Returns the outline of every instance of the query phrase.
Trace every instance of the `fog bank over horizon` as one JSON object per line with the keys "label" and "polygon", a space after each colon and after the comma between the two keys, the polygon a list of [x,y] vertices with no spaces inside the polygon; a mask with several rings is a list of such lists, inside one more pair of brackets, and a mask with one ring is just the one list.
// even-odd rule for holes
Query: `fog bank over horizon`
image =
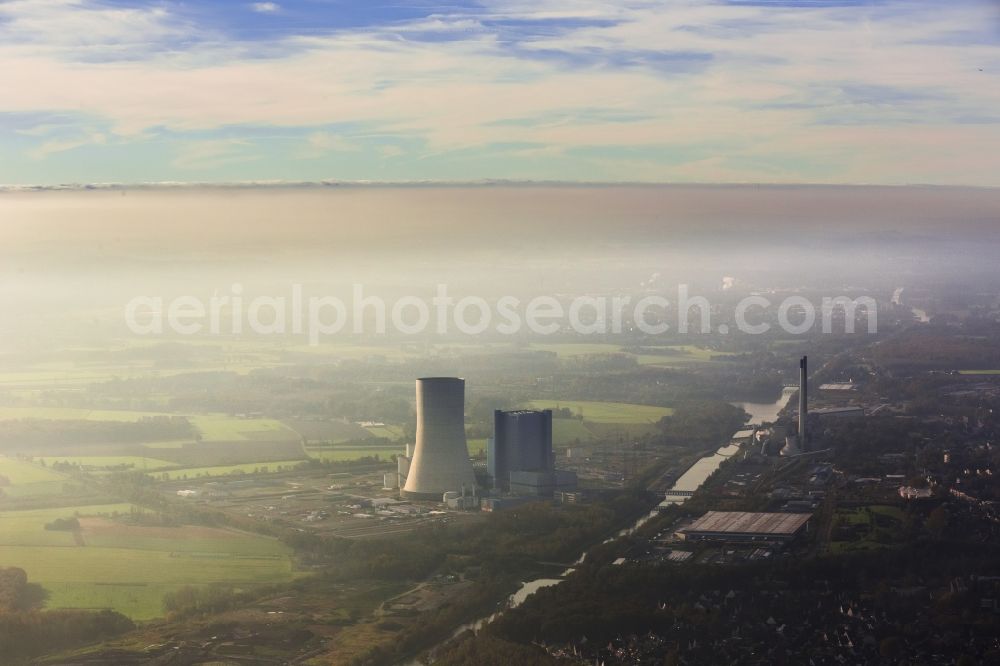
{"label": "fog bank over horizon", "polygon": [[901,236],[1000,237],[1000,189],[922,186],[603,185],[361,185],[270,187],[120,187],[92,190],[7,191],[0,194],[0,225],[7,250],[53,249],[61,243],[74,244],[74,252],[85,256],[88,242],[101,253],[143,255],[154,258],[175,252],[193,256],[211,252],[232,256],[256,249],[304,249],[322,253],[350,243],[362,247],[376,240],[382,248],[412,248],[413,241],[434,247],[465,246],[470,249],[522,245],[521,233],[580,246],[599,239],[635,244],[743,237],[787,236],[791,245],[848,233],[894,233]]}
{"label": "fog bank over horizon", "polygon": [[748,285],[821,288],[884,287],[933,280],[982,284],[994,279],[994,260],[1000,241],[1000,189],[926,187],[541,185],[119,188],[92,190],[5,192],[0,195],[0,299],[12,322],[20,316],[58,316],[91,308],[110,316],[135,295],[212,295],[242,283],[249,293],[283,294],[296,282],[317,293],[335,293],[357,282],[381,294],[424,293],[443,282],[455,293],[485,296],[629,292],[688,282],[698,289],[716,289],[726,275]]}

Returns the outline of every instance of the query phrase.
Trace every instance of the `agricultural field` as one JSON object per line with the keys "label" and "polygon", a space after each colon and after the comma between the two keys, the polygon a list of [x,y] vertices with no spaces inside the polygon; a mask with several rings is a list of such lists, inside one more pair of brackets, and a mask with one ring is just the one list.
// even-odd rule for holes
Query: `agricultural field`
{"label": "agricultural field", "polygon": [[368,433],[374,437],[392,440],[397,440],[401,438],[405,435],[403,428],[399,426],[387,424],[382,426],[369,426],[364,428]]}
{"label": "agricultural field", "polygon": [[710,362],[717,358],[722,358],[733,355],[692,345],[672,345],[674,346],[654,347],[647,348],[651,353],[643,353],[634,355],[640,365],[651,365],[667,367],[696,363]]}
{"label": "agricultural field", "polygon": [[316,345],[304,344],[287,346],[285,350],[289,352],[356,360],[361,360],[372,357],[399,360],[407,358],[416,358],[425,355],[426,350],[407,345],[368,346],[334,342],[324,342]]}
{"label": "agricultural field", "polygon": [[164,412],[132,411],[122,410],[97,410],[51,407],[0,407],[0,420],[34,419],[47,420],[78,420],[101,421],[134,422],[144,417],[167,416],[171,415]]}
{"label": "agricultural field", "polygon": [[235,417],[221,414],[187,416],[200,433],[203,441],[276,440],[297,440],[301,438],[299,434],[278,420],[272,419],[256,419]]}
{"label": "agricultural field", "polygon": [[370,428],[364,428],[352,422],[336,419],[294,419],[287,419],[281,422],[301,437],[311,442],[327,442],[338,443],[350,441],[355,441],[384,436],[374,434]]}
{"label": "agricultural field", "polygon": [[594,433],[581,421],[577,419],[553,418],[553,444],[556,446],[563,446],[577,442],[587,442],[594,439]]}
{"label": "agricultural field", "polygon": [[566,357],[609,354],[625,353],[620,345],[604,343],[556,343],[552,344],[532,344],[527,348],[532,351],[544,351],[554,353],[561,357]]}
{"label": "agricultural field", "polygon": [[65,482],[69,480],[68,476],[59,472],[28,462],[6,457],[0,456],[0,496],[7,496],[11,498],[46,495],[57,495],[62,493]]}
{"label": "agricultural field", "polygon": [[[278,540],[231,530],[193,526],[169,527],[149,527],[118,522],[114,516],[129,515],[134,509],[129,503],[0,513],[0,566],[17,566],[26,570],[30,581],[40,584],[47,593],[46,606],[50,608],[112,608],[139,620],[161,616],[163,595],[182,586],[221,583],[240,585],[290,580],[294,575],[289,551]],[[78,515],[80,529],[75,531],[44,530],[45,523]]]}
{"label": "agricultural field", "polygon": [[165,468],[176,467],[178,463],[142,456],[47,456],[36,459],[46,465],[51,466],[56,463],[67,463],[80,466],[87,471],[125,467],[137,470],[154,471]]}
{"label": "agricultural field", "polygon": [[225,476],[237,474],[251,474],[256,472],[271,473],[293,469],[306,461],[301,460],[290,460],[269,462],[247,463],[217,466],[183,468],[160,471],[150,474],[156,478],[162,480],[175,480],[192,479],[202,477],[210,477]]}
{"label": "agricultural field", "polygon": [[625,354],[634,358],[641,365],[671,366],[712,361],[716,357],[723,357],[729,354],[692,345],[677,345],[650,347],[646,349],[647,353],[633,353],[617,345],[605,343],[558,343],[554,344],[531,344],[530,350],[553,352],[563,359],[581,356],[617,354]]}
{"label": "agricultural field", "polygon": [[664,417],[673,413],[672,408],[624,403],[589,401],[534,400],[527,404],[533,409],[551,409],[568,408],[575,414],[583,416],[583,421],[588,422],[614,424],[634,424],[639,423],[654,424]]}
{"label": "agricultural field", "polygon": [[67,364],[63,365],[51,364],[38,365],[14,371],[0,372],[0,387],[14,389],[18,388],[33,389],[74,388],[98,382],[106,382],[115,379],[141,378],[153,376],[164,377],[196,371],[200,372],[227,371],[245,374],[256,368],[276,365],[276,363],[256,363],[207,365],[201,364],[181,365],[164,368],[148,362],[100,366]]}
{"label": "agricultural field", "polygon": [[401,446],[390,447],[380,446],[372,447],[346,447],[324,448],[307,448],[308,457],[319,460],[335,462],[357,460],[362,458],[378,456],[382,461],[389,461],[393,455],[405,454],[405,448]]}

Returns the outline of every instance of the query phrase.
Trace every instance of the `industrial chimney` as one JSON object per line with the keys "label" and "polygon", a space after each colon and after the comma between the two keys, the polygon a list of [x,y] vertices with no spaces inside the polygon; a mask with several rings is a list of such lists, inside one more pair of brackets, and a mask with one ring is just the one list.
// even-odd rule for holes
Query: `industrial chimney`
{"label": "industrial chimney", "polygon": [[413,499],[435,499],[439,501],[445,492],[459,490],[464,487],[474,488],[475,478],[467,447],[464,424],[464,380],[459,378],[435,377],[416,379],[416,403],[417,419],[416,442],[408,474],[400,496]]}
{"label": "industrial chimney", "polygon": [[807,361],[807,356],[803,356],[800,360],[799,412],[798,434],[799,446],[804,450],[808,450],[806,433],[808,402],[808,391],[807,384],[808,380]]}

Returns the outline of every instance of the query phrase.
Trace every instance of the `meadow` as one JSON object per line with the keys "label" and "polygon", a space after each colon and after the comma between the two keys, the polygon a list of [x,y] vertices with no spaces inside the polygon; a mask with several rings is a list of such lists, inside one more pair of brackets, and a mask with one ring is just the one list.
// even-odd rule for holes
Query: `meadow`
{"label": "meadow", "polygon": [[396,440],[403,437],[405,433],[401,426],[387,424],[382,426],[369,426],[364,428],[368,433],[374,437],[392,440]]}
{"label": "meadow", "polygon": [[307,453],[310,458],[327,461],[344,461],[357,460],[362,458],[378,456],[380,460],[387,461],[394,455],[404,454],[406,449],[402,446],[388,447],[382,446],[380,447],[359,447],[307,448]]}
{"label": "meadow", "polygon": [[191,415],[187,417],[200,433],[203,441],[273,440],[300,440],[299,434],[278,420],[272,419],[256,419],[235,417],[222,414]]}
{"label": "meadow", "polygon": [[594,439],[595,435],[583,422],[577,419],[553,418],[553,444],[556,446],[562,446],[577,442],[586,442]]}
{"label": "meadow", "polygon": [[183,468],[159,471],[151,474],[157,478],[163,480],[176,480],[191,479],[201,477],[212,477],[239,474],[251,474],[256,472],[271,473],[294,469],[297,465],[302,464],[305,460],[287,460],[271,462],[245,463],[229,465]]}
{"label": "meadow", "polygon": [[605,343],[556,343],[552,344],[532,344],[529,349],[551,352],[562,358],[571,358],[581,356],[624,354],[633,358],[641,365],[651,365],[667,367],[712,361],[716,357],[724,357],[730,354],[692,345],[681,345],[659,346],[644,348],[645,353],[635,353],[617,345]]}
{"label": "meadow", "polygon": [[97,410],[40,406],[36,407],[17,407],[0,407],[0,420],[13,420],[26,419],[134,422],[146,417],[169,416],[185,416],[198,431],[203,441],[215,441],[266,440],[264,439],[287,440],[300,439],[300,434],[277,419],[245,418],[220,413],[198,414],[176,414],[165,412],[118,410]]}
{"label": "meadow", "polygon": [[592,401],[533,400],[527,404],[534,409],[553,409],[568,408],[576,415],[582,415],[584,422],[612,424],[653,424],[657,422],[663,417],[673,413],[672,408],[624,403]]}
{"label": "meadow", "polygon": [[97,410],[55,407],[0,407],[0,420],[31,419],[56,420],[79,420],[133,422],[145,417],[164,416],[164,412],[135,411],[121,410]]}
{"label": "meadow", "polygon": [[832,540],[827,545],[830,553],[839,553],[882,548],[887,547],[897,542],[905,515],[899,507],[885,505],[870,505],[851,509],[839,508],[835,515],[835,521],[846,526],[866,528],[858,539],[846,541]]}
{"label": "meadow", "polygon": [[[134,510],[131,504],[112,504],[0,513],[0,566],[18,566],[26,571],[31,582],[40,584],[47,594],[46,608],[112,608],[138,620],[161,616],[163,595],[182,586],[226,583],[238,586],[289,580],[294,576],[290,553],[278,540],[232,530],[192,526],[172,527],[146,527],[121,523],[112,518],[117,514],[129,514]],[[58,518],[67,518],[79,515],[81,529],[76,532],[44,530],[44,525]]]}
{"label": "meadow", "polygon": [[46,495],[57,495],[62,492],[65,482],[69,480],[68,476],[59,472],[24,461],[6,457],[0,455],[0,476],[7,481],[0,486],[0,495],[11,497],[22,497]]}
{"label": "meadow", "polygon": [[154,471],[166,468],[176,467],[177,463],[149,457],[125,455],[121,456],[46,456],[35,459],[50,467],[56,463],[67,463],[84,467],[106,469],[122,467],[129,467],[134,470],[145,471]]}

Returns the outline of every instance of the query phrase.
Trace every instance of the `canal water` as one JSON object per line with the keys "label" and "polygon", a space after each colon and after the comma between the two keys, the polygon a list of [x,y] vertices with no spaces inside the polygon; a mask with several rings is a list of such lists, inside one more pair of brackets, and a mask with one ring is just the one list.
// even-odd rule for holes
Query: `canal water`
{"label": "canal water", "polygon": [[757,402],[733,402],[732,404],[745,410],[750,416],[749,425],[760,425],[764,423],[772,423],[777,420],[778,413],[785,407],[792,396],[797,392],[797,388],[793,387],[784,387],[778,399],[772,402],[761,403]]}

